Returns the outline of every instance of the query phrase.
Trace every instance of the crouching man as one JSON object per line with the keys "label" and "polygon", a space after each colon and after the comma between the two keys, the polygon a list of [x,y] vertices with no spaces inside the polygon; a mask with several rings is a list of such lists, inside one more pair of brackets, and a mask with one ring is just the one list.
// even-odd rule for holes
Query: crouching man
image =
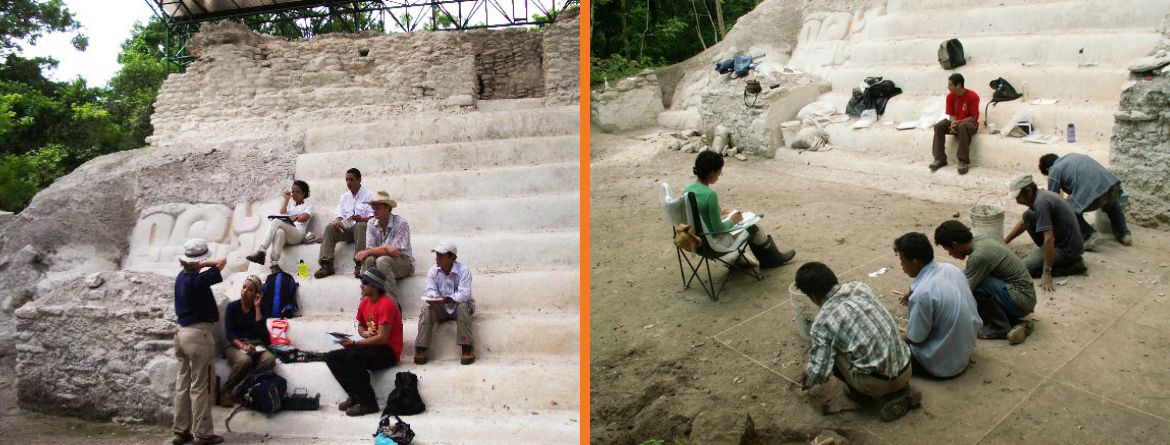
{"label": "crouching man", "polygon": [[472,317],[474,313],[475,304],[471,291],[471,269],[457,261],[457,247],[452,243],[444,241],[439,243],[434,249],[436,265],[431,267],[427,275],[427,285],[422,298],[425,303],[420,313],[414,360],[415,364],[425,364],[431,336],[435,325],[446,321],[455,320],[457,324],[457,342],[461,348],[461,363],[465,365],[473,363],[475,359],[472,331]]}
{"label": "crouching man", "polygon": [[910,361],[911,354],[907,345],[902,342],[896,323],[868,286],[859,282],[839,283],[834,273],[824,263],[810,262],[801,266],[796,273],[796,287],[821,309],[811,325],[810,335],[812,344],[807,365],[802,376],[802,389],[807,390],[826,381],[830,372],[845,383],[845,396],[859,405],[847,406],[842,410],[858,409],[871,403],[874,398],[887,397],[880,414],[882,421],[892,421],[902,417],[910,410],[920,406],[922,394],[908,387],[912,372]]}
{"label": "crouching man", "polygon": [[403,341],[401,316],[397,305],[386,293],[385,275],[377,267],[361,272],[361,298],[356,317],[360,339],[343,338],[340,342],[342,349],[332,351],[326,354],[325,361],[332,374],[348,395],[347,400],[340,403],[337,407],[350,416],[359,416],[378,412],[379,408],[374,391],[370,383],[369,371],[386,369],[398,363]]}

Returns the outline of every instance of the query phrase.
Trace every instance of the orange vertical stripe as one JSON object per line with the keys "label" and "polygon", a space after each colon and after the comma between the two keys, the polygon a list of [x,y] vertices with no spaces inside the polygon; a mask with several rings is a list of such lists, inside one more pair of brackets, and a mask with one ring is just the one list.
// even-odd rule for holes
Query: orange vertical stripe
{"label": "orange vertical stripe", "polygon": [[589,248],[589,192],[590,188],[589,161],[589,64],[590,44],[589,39],[590,11],[590,0],[581,0],[580,50],[580,169],[581,173],[580,212],[580,321],[581,325],[580,374],[580,435],[582,444],[588,444],[590,431],[589,374],[590,329],[589,294],[590,285],[589,274],[590,261]]}

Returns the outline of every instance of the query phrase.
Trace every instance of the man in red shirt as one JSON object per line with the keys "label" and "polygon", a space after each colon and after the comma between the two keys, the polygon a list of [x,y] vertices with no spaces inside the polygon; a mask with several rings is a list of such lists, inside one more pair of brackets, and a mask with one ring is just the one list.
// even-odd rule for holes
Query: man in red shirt
{"label": "man in red shirt", "polygon": [[957,156],[959,164],[957,169],[959,174],[966,174],[970,165],[969,150],[972,137],[978,131],[979,109],[979,96],[973,91],[965,88],[965,80],[961,74],[955,73],[948,77],[947,85],[949,92],[946,98],[946,106],[945,111],[948,118],[939,121],[934,127],[933,154],[934,160],[929,166],[932,172],[948,164],[945,149],[945,136],[949,134],[957,136],[958,144]]}
{"label": "man in red shirt", "polygon": [[332,374],[348,395],[348,399],[337,406],[349,416],[358,416],[378,412],[379,408],[374,391],[370,383],[370,370],[382,370],[397,364],[403,345],[402,319],[396,303],[386,293],[386,275],[378,268],[369,268],[361,274],[361,300],[356,317],[360,339],[344,338],[339,342],[343,348],[326,353],[325,361]]}

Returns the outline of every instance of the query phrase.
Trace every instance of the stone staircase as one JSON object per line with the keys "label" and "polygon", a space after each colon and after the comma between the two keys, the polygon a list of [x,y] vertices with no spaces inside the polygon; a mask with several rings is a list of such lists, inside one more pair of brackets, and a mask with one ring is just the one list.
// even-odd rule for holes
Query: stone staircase
{"label": "stone staircase", "polygon": [[[818,99],[843,110],[854,88],[871,75],[895,81],[904,93],[889,100],[884,116],[868,129],[852,130],[853,121],[827,126],[834,151],[796,154],[783,149],[777,157],[841,171],[879,175],[867,181],[881,189],[905,188],[909,182],[923,187],[944,186],[959,190],[1002,192],[1012,176],[1026,172],[1043,181],[1036,166],[1041,154],[1086,153],[1108,166],[1114,115],[1133,60],[1146,56],[1161,36],[1156,29],[1170,9],[1170,2],[1151,0],[1116,2],[1096,0],[1004,0],[982,4],[953,0],[890,0],[884,7],[853,13],[809,18],[789,64],[795,68],[823,76],[833,88]],[[992,106],[980,119],[1002,129],[1017,112],[1031,111],[1036,131],[1061,138],[1057,144],[1036,144],[989,133],[984,123],[972,143],[972,172],[963,176],[956,175],[955,138],[948,137],[949,166],[933,174],[929,170],[932,129],[895,130],[895,123],[918,120],[929,112],[942,113],[949,72],[937,64],[937,45],[952,37],[962,41],[968,64],[953,70],[965,76],[966,86],[981,95],[981,115],[992,94],[988,82],[1002,76],[1025,95],[1021,99]],[[1068,123],[1076,125],[1076,143],[1064,142]],[[1034,99],[1058,99],[1056,105],[1031,105]],[[842,33],[841,20],[848,21]]]}
{"label": "stone staircase", "polygon": [[[354,166],[363,171],[363,185],[372,191],[385,190],[400,203],[394,211],[410,222],[416,269],[413,277],[399,281],[404,320],[404,348],[399,365],[374,374],[372,381],[381,406],[393,388],[395,372],[410,371],[420,376],[419,389],[428,409],[424,414],[404,418],[417,433],[419,444],[455,444],[574,443],[579,439],[579,119],[577,106],[543,107],[541,99],[481,101],[474,112],[412,115],[371,123],[324,126],[306,132],[305,153],[297,158],[296,178],[309,182],[315,214],[309,229],[319,234],[332,215],[344,186],[344,170]],[[474,327],[478,360],[470,366],[460,366],[452,322],[437,327],[429,363],[415,366],[412,360],[425,273],[435,260],[429,249],[442,239],[459,245],[459,260],[472,268],[477,310]],[[283,412],[270,416],[244,410],[232,420],[232,431],[266,433],[279,437],[312,437],[323,443],[367,443],[378,422],[378,415],[350,418],[335,408],[346,396],[323,363],[278,364],[276,371],[289,380],[289,387],[321,394],[321,409],[313,412]],[[337,348],[327,331],[355,332],[354,318],[360,297],[358,281],[352,277],[354,245],[345,244],[336,251],[337,274],[323,279],[300,279],[299,299],[303,316],[289,320],[292,345],[305,350],[326,351]],[[280,266],[294,274],[300,259],[316,272],[319,244],[285,247]],[[250,265],[247,273],[233,273],[226,286],[226,294],[237,299],[244,275],[268,273],[262,266]],[[227,364],[221,359],[216,372],[226,377]],[[216,408],[216,421],[226,418],[227,410]]]}

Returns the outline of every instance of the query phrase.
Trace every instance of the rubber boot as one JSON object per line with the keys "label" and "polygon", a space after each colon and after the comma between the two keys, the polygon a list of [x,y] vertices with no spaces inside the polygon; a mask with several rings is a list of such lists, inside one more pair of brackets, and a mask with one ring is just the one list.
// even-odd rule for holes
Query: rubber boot
{"label": "rubber boot", "polygon": [[795,251],[780,252],[774,241],[769,234],[766,242],[758,245],[749,243],[749,247],[753,254],[758,260],[761,268],[773,268],[781,266],[791,260],[795,255]]}

